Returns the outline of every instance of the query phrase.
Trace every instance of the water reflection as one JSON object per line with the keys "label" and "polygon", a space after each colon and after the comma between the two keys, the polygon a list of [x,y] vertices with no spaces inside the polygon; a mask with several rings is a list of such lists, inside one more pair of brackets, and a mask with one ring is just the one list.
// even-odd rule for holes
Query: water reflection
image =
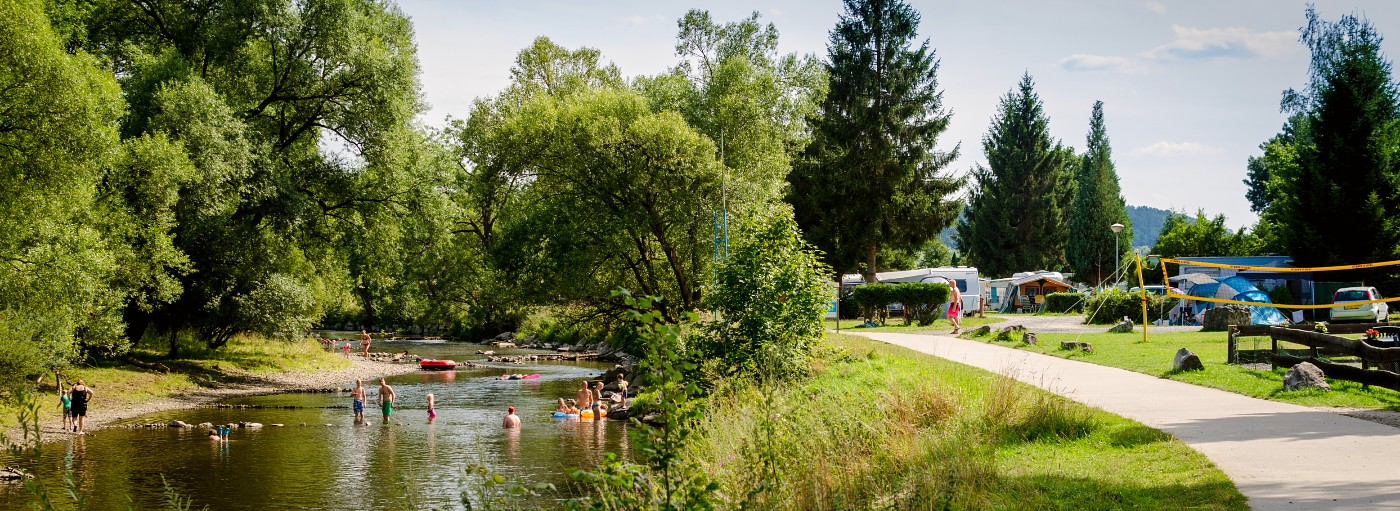
{"label": "water reflection", "polygon": [[[467,464],[480,463],[522,484],[551,483],[565,494],[544,497],[548,502],[523,502],[521,508],[541,507],[576,490],[568,475],[577,468],[592,467],[608,452],[626,453],[626,426],[622,422],[557,420],[550,417],[559,397],[571,396],[580,380],[599,373],[607,364],[545,364],[415,373],[388,379],[396,391],[394,421],[383,425],[372,408],[367,423],[354,424],[349,393],[290,394],[236,398],[227,403],[270,407],[253,409],[199,409],[164,412],[134,419],[132,423],[166,422],[177,419],[190,423],[259,422],[267,426],[232,430],[227,443],[209,441],[205,429],[153,428],[103,430],[46,446],[38,463],[0,456],[0,464],[33,467],[46,481],[61,482],[64,471],[72,471],[80,492],[89,496],[88,509],[164,508],[161,476],[199,508],[208,505],[211,510],[289,508],[331,509],[422,508],[461,509]],[[376,350],[430,350],[432,358],[472,359],[473,346],[376,341]],[[21,486],[0,486],[0,510],[29,509],[31,500]],[[521,429],[501,429],[506,406],[515,406],[522,420]],[[502,372],[541,373],[540,380],[495,381]],[[428,421],[426,394],[433,393],[437,419]]]}

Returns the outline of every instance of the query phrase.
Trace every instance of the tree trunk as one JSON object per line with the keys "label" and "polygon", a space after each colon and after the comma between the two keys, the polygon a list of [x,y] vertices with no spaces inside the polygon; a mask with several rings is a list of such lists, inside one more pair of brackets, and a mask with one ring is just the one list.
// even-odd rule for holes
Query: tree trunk
{"label": "tree trunk", "polygon": [[867,261],[866,270],[864,276],[866,283],[870,284],[877,283],[877,254],[878,246],[873,243],[866,245],[866,253]]}

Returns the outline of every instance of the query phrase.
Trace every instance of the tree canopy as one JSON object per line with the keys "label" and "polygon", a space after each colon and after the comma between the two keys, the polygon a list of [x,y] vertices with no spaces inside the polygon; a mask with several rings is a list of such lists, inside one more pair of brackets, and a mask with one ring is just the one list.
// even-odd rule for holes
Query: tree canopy
{"label": "tree canopy", "polygon": [[871,283],[880,265],[878,258],[881,248],[917,250],[955,219],[960,205],[951,197],[964,183],[944,170],[957,155],[957,148],[941,152],[935,147],[939,137],[947,128],[951,115],[942,105],[942,93],[937,88],[938,61],[927,40],[915,44],[919,15],[911,6],[899,0],[845,0],[845,12],[829,36],[827,69],[831,86],[812,123],[812,143],[789,177],[789,200],[808,239],[826,254],[829,262],[840,271],[860,270]]}
{"label": "tree canopy", "polygon": [[[1067,211],[1068,234],[1065,249],[1067,263],[1080,281],[1098,284],[1105,282],[1118,254],[1116,250],[1130,248],[1133,237],[1132,223],[1127,214],[1126,205],[1121,193],[1103,117],[1103,102],[1096,101],[1092,109],[1086,149],[1075,172],[1075,185],[1071,210]],[[1124,225],[1122,231],[1116,234],[1108,227],[1116,223]]]}

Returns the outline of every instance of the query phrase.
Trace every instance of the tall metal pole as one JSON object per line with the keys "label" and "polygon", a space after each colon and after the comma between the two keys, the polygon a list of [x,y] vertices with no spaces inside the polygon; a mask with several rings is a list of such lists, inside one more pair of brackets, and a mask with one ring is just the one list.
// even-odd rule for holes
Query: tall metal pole
{"label": "tall metal pole", "polygon": [[1109,226],[1115,237],[1115,267],[1113,288],[1116,288],[1120,269],[1121,257],[1119,249],[1119,234],[1124,227],[1124,225],[1120,223],[1114,223]]}

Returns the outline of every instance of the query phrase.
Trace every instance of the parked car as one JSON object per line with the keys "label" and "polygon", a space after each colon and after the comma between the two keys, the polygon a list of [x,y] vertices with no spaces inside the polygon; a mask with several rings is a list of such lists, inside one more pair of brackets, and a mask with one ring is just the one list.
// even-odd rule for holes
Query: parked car
{"label": "parked car", "polygon": [[1384,303],[1359,303],[1348,305],[1353,302],[1363,302],[1383,299],[1376,287],[1347,287],[1336,291],[1333,298],[1334,305],[1329,311],[1330,321],[1342,321],[1349,320],[1383,322],[1388,321],[1388,305]]}

